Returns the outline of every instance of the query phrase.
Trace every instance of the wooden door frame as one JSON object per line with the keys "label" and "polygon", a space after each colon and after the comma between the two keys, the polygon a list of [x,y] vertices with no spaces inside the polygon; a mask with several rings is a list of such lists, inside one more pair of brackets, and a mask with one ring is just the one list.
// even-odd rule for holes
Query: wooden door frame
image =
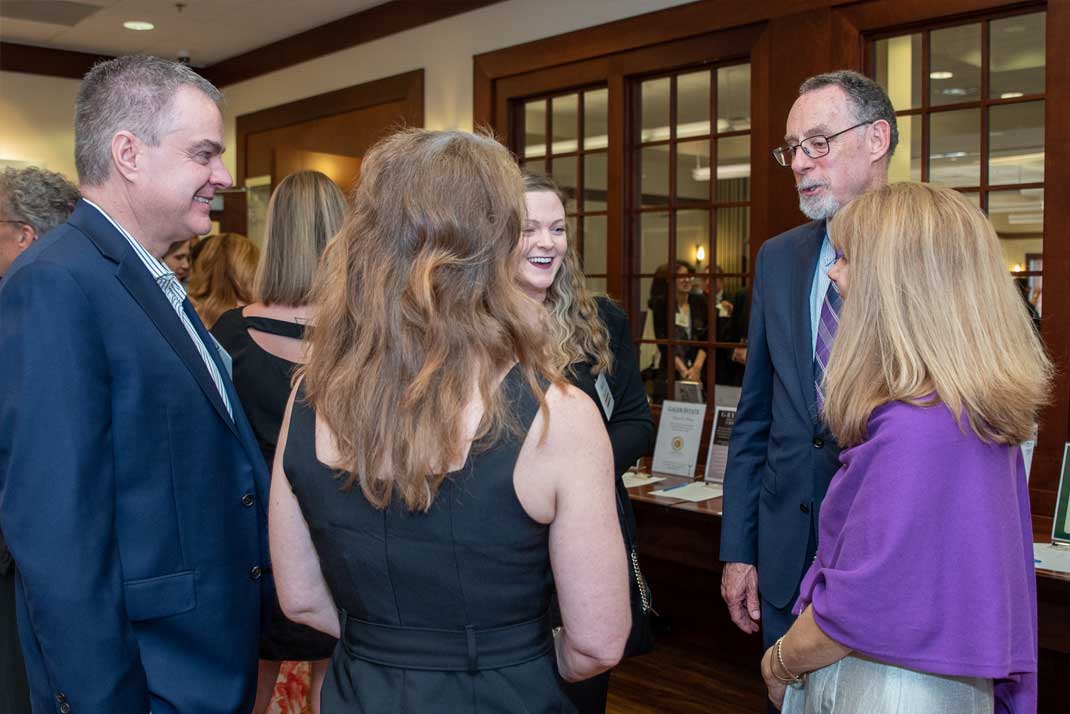
{"label": "wooden door frame", "polygon": [[247,139],[250,134],[276,129],[388,103],[402,103],[403,120],[410,126],[422,127],[424,123],[424,70],[420,69],[325,93],[236,117],[236,186],[244,186],[246,177]]}

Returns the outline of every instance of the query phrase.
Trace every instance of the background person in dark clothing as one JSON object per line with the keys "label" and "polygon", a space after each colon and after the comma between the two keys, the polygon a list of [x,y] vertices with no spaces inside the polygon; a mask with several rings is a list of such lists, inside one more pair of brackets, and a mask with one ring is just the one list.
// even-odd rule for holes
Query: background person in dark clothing
{"label": "background person in dark clothing", "polygon": [[[13,261],[39,237],[67,220],[80,196],[78,189],[60,174],[35,167],[20,169],[9,168],[0,173],[0,280]],[[0,714],[28,714],[30,710],[28,684],[17,631],[15,612],[15,565],[0,533]]]}

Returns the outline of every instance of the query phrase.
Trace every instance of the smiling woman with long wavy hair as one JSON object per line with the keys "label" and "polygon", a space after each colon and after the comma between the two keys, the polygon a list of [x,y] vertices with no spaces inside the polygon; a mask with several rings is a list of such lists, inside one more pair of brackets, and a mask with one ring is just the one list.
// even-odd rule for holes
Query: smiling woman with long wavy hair
{"label": "smiling woman with long wavy hair", "polygon": [[[506,149],[492,139],[461,132],[407,130],[385,139],[365,157],[348,219],[326,252],[313,302],[318,305],[309,364],[291,399],[274,467],[269,520],[272,556],[282,609],[290,618],[341,638],[321,694],[323,711],[476,711],[574,712],[556,680],[588,678],[614,665],[621,655],[629,624],[627,573],[614,501],[611,448],[594,403],[562,379],[540,323],[514,279],[525,200],[520,172]],[[548,608],[555,586],[564,623],[552,636]]]}

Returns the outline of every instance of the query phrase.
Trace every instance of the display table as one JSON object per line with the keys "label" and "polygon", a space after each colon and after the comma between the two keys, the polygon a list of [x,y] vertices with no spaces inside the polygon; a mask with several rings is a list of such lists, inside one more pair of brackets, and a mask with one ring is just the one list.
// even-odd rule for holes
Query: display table
{"label": "display table", "polygon": [[[690,479],[664,474],[654,474],[665,477],[664,481],[628,489],[637,518],[641,562],[646,569],[648,559],[659,573],[665,573],[665,564],[673,564],[691,569],[689,577],[694,577],[697,570],[703,580],[709,579],[719,583],[721,568],[719,555],[722,497],[693,504],[666,496],[655,496],[650,492],[685,483]],[[1037,569],[1039,644],[1041,649],[1070,655],[1070,574]],[[650,577],[657,608],[659,593],[657,580]],[[711,605],[725,609],[719,599]]]}

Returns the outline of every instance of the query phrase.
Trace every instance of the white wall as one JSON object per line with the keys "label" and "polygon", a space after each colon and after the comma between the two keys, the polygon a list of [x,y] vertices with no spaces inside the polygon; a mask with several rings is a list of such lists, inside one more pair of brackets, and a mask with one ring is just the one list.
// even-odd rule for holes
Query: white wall
{"label": "white wall", "polygon": [[[234,147],[236,116],[322,93],[421,68],[425,69],[425,125],[432,129],[472,129],[472,55],[685,3],[691,0],[510,0],[354,47],[224,88],[227,145]],[[30,160],[74,177],[72,116],[78,81],[0,71],[0,159]],[[228,167],[234,171],[236,158],[233,149],[224,156]]]}
{"label": "white wall", "polygon": [[78,80],[57,78],[10,72],[0,72],[0,160],[28,162],[63,174],[75,181],[73,120],[74,100],[79,84]]}

